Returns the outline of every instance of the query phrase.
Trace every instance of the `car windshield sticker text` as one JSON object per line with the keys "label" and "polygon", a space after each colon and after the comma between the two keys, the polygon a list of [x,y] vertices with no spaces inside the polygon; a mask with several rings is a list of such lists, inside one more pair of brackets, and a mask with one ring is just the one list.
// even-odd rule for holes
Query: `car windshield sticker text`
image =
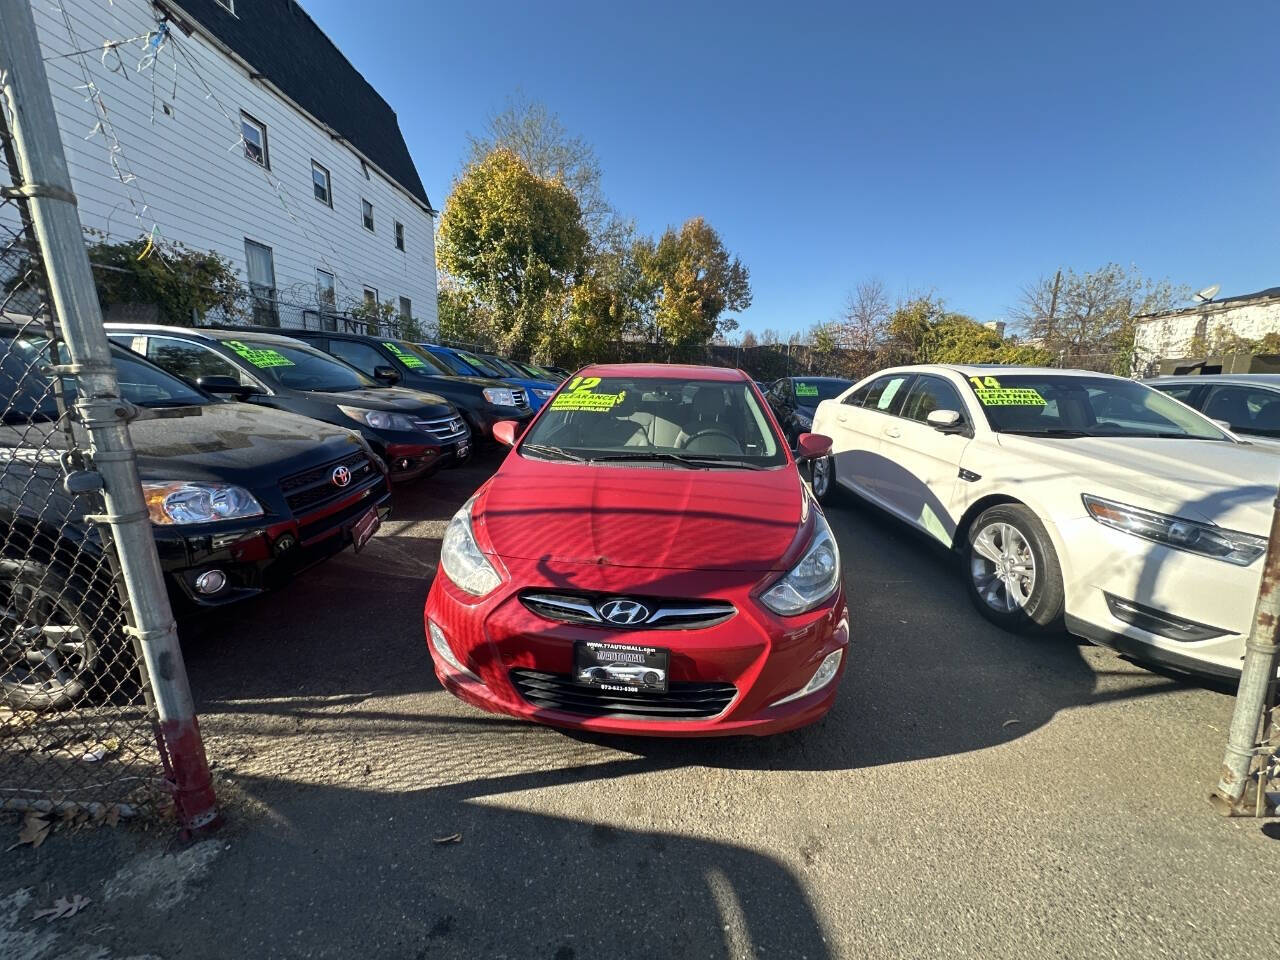
{"label": "car windshield sticker text", "polygon": [[238,340],[227,340],[226,345],[241,357],[256,367],[262,368],[294,366],[294,362],[272,348],[252,348]]}
{"label": "car windshield sticker text", "polygon": [[795,394],[799,397],[817,397],[819,393],[817,386],[800,382],[795,382]]}
{"label": "car windshield sticker text", "polygon": [[594,392],[602,380],[598,377],[574,377],[566,389],[559,394],[552,402],[550,409],[560,411],[606,412],[625,400],[626,391],[622,390],[615,394]]}
{"label": "car windshield sticker text", "polygon": [[425,366],[425,362],[418,357],[404,350],[393,343],[389,342],[383,342],[383,346],[387,348],[396,358],[402,365],[409,369],[417,369]]}
{"label": "car windshield sticker text", "polygon": [[974,376],[969,379],[980,402],[985,406],[1046,406],[1047,402],[1039,392],[1031,388],[1012,388],[1002,387],[997,378],[990,376],[981,378]]}

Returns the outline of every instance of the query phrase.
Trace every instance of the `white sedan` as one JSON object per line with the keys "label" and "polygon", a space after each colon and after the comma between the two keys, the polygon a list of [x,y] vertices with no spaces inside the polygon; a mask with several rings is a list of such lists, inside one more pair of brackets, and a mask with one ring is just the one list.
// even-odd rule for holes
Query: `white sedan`
{"label": "white sedan", "polygon": [[1226,676],[1238,675],[1258,587],[1280,470],[1280,456],[1237,441],[1200,413],[1133,380],[1079,371],[1009,367],[924,365],[883,370],[817,408],[813,431],[833,438],[833,455],[813,465],[813,491],[824,502],[841,486],[921,529],[960,553],[973,603],[987,618],[1008,629],[1032,631],[1059,627],[1134,656],[1185,671]]}

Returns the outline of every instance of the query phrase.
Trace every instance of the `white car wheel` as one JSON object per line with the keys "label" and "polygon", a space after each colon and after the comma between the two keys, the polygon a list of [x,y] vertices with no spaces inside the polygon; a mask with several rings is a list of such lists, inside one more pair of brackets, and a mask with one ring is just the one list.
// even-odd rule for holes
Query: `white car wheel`
{"label": "white car wheel", "polygon": [[987,508],[968,528],[965,567],[970,596],[978,610],[989,620],[1008,630],[1022,632],[1041,632],[1060,628],[1064,606],[1064,593],[1060,568],[1052,542],[1039,518],[1023,504],[1007,503]]}

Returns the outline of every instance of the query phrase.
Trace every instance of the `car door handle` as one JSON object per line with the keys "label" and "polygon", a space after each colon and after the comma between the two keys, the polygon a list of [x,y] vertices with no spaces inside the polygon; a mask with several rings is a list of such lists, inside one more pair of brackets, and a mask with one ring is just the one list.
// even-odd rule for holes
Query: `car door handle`
{"label": "car door handle", "polygon": [[883,432],[885,436],[893,438],[898,438],[901,436],[901,432],[899,428],[895,426],[890,426],[885,428]]}
{"label": "car door handle", "polygon": [[842,414],[837,415],[837,420],[842,423],[847,422],[847,416]]}

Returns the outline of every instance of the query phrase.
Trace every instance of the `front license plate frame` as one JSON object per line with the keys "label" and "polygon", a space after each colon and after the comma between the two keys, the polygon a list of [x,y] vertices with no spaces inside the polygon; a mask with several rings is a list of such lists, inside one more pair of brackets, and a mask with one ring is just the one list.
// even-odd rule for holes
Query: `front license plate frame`
{"label": "front license plate frame", "polygon": [[627,693],[667,693],[669,684],[670,649],[655,646],[604,641],[576,641],[574,649],[574,682],[581,686]]}
{"label": "front license plate frame", "polygon": [[380,527],[381,521],[376,504],[369,508],[363,515],[352,524],[350,530],[354,552],[360,552]]}

